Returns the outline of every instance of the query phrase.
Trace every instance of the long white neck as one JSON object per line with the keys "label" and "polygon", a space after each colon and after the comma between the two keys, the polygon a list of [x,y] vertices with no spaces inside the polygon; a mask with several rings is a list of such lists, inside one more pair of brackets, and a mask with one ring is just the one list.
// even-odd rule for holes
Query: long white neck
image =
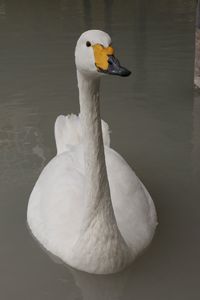
{"label": "long white neck", "polygon": [[116,271],[122,269],[130,258],[129,250],[118,228],[115,217],[112,205],[106,167],[101,125],[99,97],[100,78],[95,78],[87,77],[83,74],[77,71],[80,105],[81,119],[81,123],[83,134],[85,173],[85,188],[83,197],[85,197],[85,209],[79,236],[73,248],[73,262],[75,267],[91,272],[107,273]]}
{"label": "long white neck", "polygon": [[79,94],[81,122],[83,132],[84,142],[85,181],[85,195],[86,205],[85,218],[86,226],[89,226],[90,224],[96,216],[101,211],[108,217],[111,222],[116,220],[115,219],[111,202],[110,192],[105,161],[104,147],[103,143],[101,123],[100,110],[99,96],[100,78],[96,77],[97,78],[88,77],[77,71]]}

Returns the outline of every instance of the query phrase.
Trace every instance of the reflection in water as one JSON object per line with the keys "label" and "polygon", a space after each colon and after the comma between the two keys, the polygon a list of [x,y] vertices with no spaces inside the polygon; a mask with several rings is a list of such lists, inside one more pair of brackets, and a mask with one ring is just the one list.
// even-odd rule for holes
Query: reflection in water
{"label": "reflection in water", "polygon": [[112,21],[112,12],[114,1],[112,0],[104,0],[104,11],[105,21],[105,25],[104,30],[110,34],[112,37],[112,25],[111,27]]}
{"label": "reflection in water", "polygon": [[[0,0],[0,88],[0,245],[0,263],[3,276],[1,278],[0,299],[59,300],[91,300],[95,299],[110,300],[146,299],[151,300],[160,299],[164,300],[189,299],[199,291],[198,260],[200,251],[199,246],[199,191],[197,183],[192,184],[192,170],[197,180],[200,175],[199,155],[200,151],[199,96],[195,96],[194,105],[192,109],[193,58],[195,5],[193,0],[184,1],[180,0],[126,1],[122,0],[94,1],[90,0],[28,1]],[[133,71],[133,75],[126,81],[110,77],[103,81],[102,114],[105,120],[110,120],[112,145],[134,168],[151,193],[158,209],[160,224],[151,248],[129,268],[119,274],[107,276],[95,276],[76,271],[54,263],[40,248],[26,230],[26,209],[29,195],[40,171],[55,153],[55,144],[53,134],[53,125],[57,115],[78,112],[78,96],[74,60],[74,48],[78,35],[90,27],[107,30],[112,36],[118,54]]]}
{"label": "reflection in water", "polygon": [[5,6],[5,2],[6,1],[2,0],[0,2],[0,19],[3,20],[5,18],[6,14]]}
{"label": "reflection in water", "polygon": [[83,0],[84,17],[85,28],[84,31],[89,30],[91,27],[92,29],[92,25],[91,10],[91,1],[89,0]]}
{"label": "reflection in water", "polygon": [[200,177],[200,94],[197,90],[194,95],[193,114],[193,130],[192,143],[193,147],[192,152],[193,173],[194,176],[196,181],[198,182]]}
{"label": "reflection in water", "polygon": [[196,87],[200,88],[200,0],[199,0],[197,6],[196,23],[195,41],[195,65],[194,78],[194,82],[196,86]]}
{"label": "reflection in water", "polygon": [[194,82],[197,88],[200,88],[200,28],[196,28],[195,39],[195,67],[194,78]]}
{"label": "reflection in water", "polygon": [[[24,101],[20,101],[25,97],[21,94],[15,94],[9,102],[6,102],[0,105],[1,112],[0,125],[0,144],[1,148],[0,163],[2,172],[0,174],[1,183],[22,185],[29,180],[33,180],[35,170],[37,175],[39,170],[43,168],[46,162],[46,155],[48,158],[48,150],[43,143],[43,139],[37,121],[33,116],[39,112],[28,111],[31,108],[27,108]],[[27,174],[26,170],[32,167],[30,166],[34,166],[32,172]]]}
{"label": "reflection in water", "polygon": [[[111,28],[112,22],[112,14],[113,0],[104,0],[104,2],[99,2],[97,5],[97,2],[93,2],[90,0],[83,0],[83,7],[84,27],[84,31],[91,29],[99,29],[104,30],[110,34],[111,36],[112,34],[112,26]],[[100,15],[104,20],[104,24],[98,25]]]}
{"label": "reflection in water", "polygon": [[117,274],[104,276],[102,275],[94,275],[82,272],[72,269],[70,271],[72,274],[74,278],[75,282],[77,286],[80,290],[82,296],[82,300],[93,300],[112,299],[119,300],[124,299],[124,290],[127,280],[131,274],[131,271],[126,270],[126,271]]}
{"label": "reflection in water", "polygon": [[[125,293],[124,289],[126,285],[130,279],[134,274],[133,265],[118,273],[109,275],[99,275],[91,274],[81,271],[75,269],[65,264],[64,263],[67,273],[67,277],[63,276],[60,280],[66,283],[69,277],[68,274],[71,275],[78,290],[81,295],[81,300],[98,300],[107,299],[120,300],[124,299]],[[39,246],[49,257],[55,264],[63,265],[62,260],[58,257],[51,253],[42,246],[31,233],[28,227],[29,232],[34,240]],[[131,288],[134,296],[134,283]],[[131,299],[134,300],[134,298]]]}
{"label": "reflection in water", "polygon": [[146,72],[147,46],[147,20],[149,12],[147,6],[147,2],[145,2],[137,1],[135,6],[133,9],[137,10],[138,14],[137,15],[135,19],[134,17],[134,24],[133,26],[137,29],[136,34],[133,30],[133,44],[135,45],[134,54],[134,63],[135,61],[134,71],[137,75],[135,79],[134,91],[138,90],[138,86],[140,86],[141,82],[144,88],[146,85],[146,76],[147,76]]}

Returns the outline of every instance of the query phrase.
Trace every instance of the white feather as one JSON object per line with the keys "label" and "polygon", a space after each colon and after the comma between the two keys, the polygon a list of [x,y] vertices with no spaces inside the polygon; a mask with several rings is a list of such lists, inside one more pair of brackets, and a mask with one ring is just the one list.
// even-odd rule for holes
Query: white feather
{"label": "white feather", "polygon": [[[58,116],[55,123],[55,138],[57,150],[57,154],[59,154],[67,150],[70,145],[75,145],[82,144],[83,142],[83,135],[81,127],[80,115],[78,116],[74,114],[71,114],[66,116],[62,115]],[[102,129],[104,145],[108,147],[110,147],[110,136],[109,127],[107,123],[102,120]]]}
{"label": "white feather", "polygon": [[[94,41],[107,47],[110,43],[110,37],[103,32],[95,30],[84,33],[78,41],[76,49],[76,57],[81,115],[58,116],[55,125],[55,135],[57,150],[57,154],[45,167],[36,183],[29,200],[27,215],[28,224],[33,234],[45,248],[68,264],[78,269],[93,273],[104,274],[116,272],[122,269],[133,261],[149,244],[153,237],[157,223],[156,211],[152,199],[144,186],[123,158],[110,147],[110,139],[108,125],[100,119],[99,106],[99,76],[94,64],[94,58],[86,46],[86,40]],[[103,140],[101,129],[102,124]]]}

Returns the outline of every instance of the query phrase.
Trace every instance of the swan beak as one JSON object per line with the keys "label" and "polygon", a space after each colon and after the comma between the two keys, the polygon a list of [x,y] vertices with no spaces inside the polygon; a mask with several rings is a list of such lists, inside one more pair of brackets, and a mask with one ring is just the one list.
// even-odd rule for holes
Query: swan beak
{"label": "swan beak", "polygon": [[123,77],[128,76],[132,73],[127,69],[121,66],[119,62],[115,56],[114,55],[114,51],[113,47],[110,46],[106,48],[99,44],[96,44],[91,47],[93,47],[95,62],[98,72],[104,73],[107,74],[123,76]]}
{"label": "swan beak", "polygon": [[121,66],[119,62],[115,56],[109,56],[108,61],[109,64],[107,72],[108,74],[117,75],[125,77],[130,75],[131,73],[131,71],[130,71],[124,67]]}

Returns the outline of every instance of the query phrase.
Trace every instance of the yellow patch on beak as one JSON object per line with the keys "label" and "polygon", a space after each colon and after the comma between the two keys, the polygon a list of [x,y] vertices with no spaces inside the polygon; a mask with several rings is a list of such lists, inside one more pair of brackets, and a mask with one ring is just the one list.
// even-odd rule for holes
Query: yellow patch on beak
{"label": "yellow patch on beak", "polygon": [[106,48],[99,44],[96,44],[92,46],[93,48],[95,60],[95,63],[97,67],[103,70],[107,70],[109,65],[108,60],[108,58],[109,56],[114,54],[114,49],[110,46]]}

